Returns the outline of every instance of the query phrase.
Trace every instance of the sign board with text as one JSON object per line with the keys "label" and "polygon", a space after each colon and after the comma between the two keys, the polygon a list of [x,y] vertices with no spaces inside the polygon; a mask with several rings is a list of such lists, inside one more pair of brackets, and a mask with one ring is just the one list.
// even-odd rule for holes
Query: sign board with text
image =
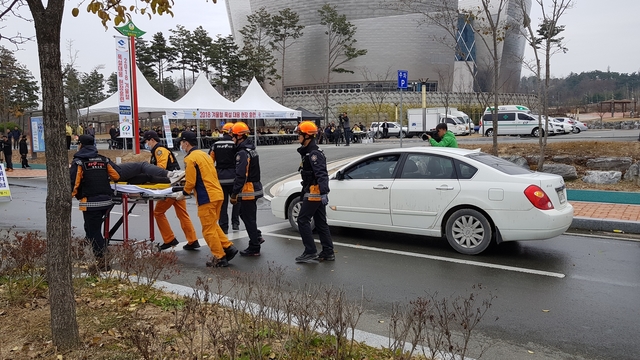
{"label": "sign board with text", "polygon": [[408,85],[408,71],[406,70],[398,70],[397,87],[397,88],[402,89],[407,89]]}
{"label": "sign board with text", "polygon": [[8,180],[7,178],[5,169],[4,164],[0,163],[0,201],[10,201],[12,200]]}

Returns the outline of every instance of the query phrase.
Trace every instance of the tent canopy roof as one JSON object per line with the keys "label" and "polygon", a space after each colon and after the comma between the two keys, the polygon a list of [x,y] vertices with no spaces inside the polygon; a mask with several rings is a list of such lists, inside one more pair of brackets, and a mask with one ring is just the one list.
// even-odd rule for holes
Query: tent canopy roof
{"label": "tent canopy roof", "polygon": [[302,112],[301,113],[301,117],[303,121],[306,120],[322,120],[325,118],[322,116],[314,113],[302,107],[299,107],[295,109]]}
{"label": "tent canopy roof", "polygon": [[175,102],[178,107],[184,109],[195,109],[218,110],[230,110],[238,108],[234,103],[227,99],[217,92],[204,75],[200,75],[194,84],[184,96]]}
{"label": "tent canopy roof", "polygon": [[[179,109],[177,104],[158,93],[148,82],[140,70],[136,66],[137,80],[138,113],[144,113],[165,112],[169,110]],[[117,92],[101,102],[92,106],[78,110],[81,116],[94,116],[119,114],[119,93]]]}

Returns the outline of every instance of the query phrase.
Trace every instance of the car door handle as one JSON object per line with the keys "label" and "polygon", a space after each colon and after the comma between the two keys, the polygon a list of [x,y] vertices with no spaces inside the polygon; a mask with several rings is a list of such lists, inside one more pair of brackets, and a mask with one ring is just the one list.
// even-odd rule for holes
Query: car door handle
{"label": "car door handle", "polygon": [[454,187],[446,185],[442,185],[440,186],[435,188],[438,190],[453,190],[454,188]]}
{"label": "car door handle", "polygon": [[381,190],[385,190],[389,188],[388,187],[384,185],[380,184],[381,185],[374,186],[373,189]]}

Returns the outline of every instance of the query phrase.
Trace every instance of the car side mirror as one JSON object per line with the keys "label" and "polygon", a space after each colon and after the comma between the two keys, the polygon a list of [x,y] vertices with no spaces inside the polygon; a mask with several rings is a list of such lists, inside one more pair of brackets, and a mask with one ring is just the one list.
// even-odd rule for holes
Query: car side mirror
{"label": "car side mirror", "polygon": [[344,173],[342,171],[338,171],[336,174],[335,178],[340,181],[343,180],[344,180]]}

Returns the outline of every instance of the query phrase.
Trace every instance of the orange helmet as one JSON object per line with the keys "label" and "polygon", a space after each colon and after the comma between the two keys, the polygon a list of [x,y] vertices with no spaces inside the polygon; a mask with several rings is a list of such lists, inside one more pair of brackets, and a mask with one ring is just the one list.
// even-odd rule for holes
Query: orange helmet
{"label": "orange helmet", "polygon": [[314,122],[310,121],[302,121],[298,126],[298,133],[300,133],[310,135],[316,135],[318,131],[318,129]]}
{"label": "orange helmet", "polygon": [[237,122],[232,126],[231,130],[232,134],[237,135],[246,135],[250,134],[250,130],[246,123],[242,122]]}
{"label": "orange helmet", "polygon": [[234,123],[228,122],[227,123],[226,122],[222,128],[222,132],[225,133],[229,133],[231,129],[234,125]]}

